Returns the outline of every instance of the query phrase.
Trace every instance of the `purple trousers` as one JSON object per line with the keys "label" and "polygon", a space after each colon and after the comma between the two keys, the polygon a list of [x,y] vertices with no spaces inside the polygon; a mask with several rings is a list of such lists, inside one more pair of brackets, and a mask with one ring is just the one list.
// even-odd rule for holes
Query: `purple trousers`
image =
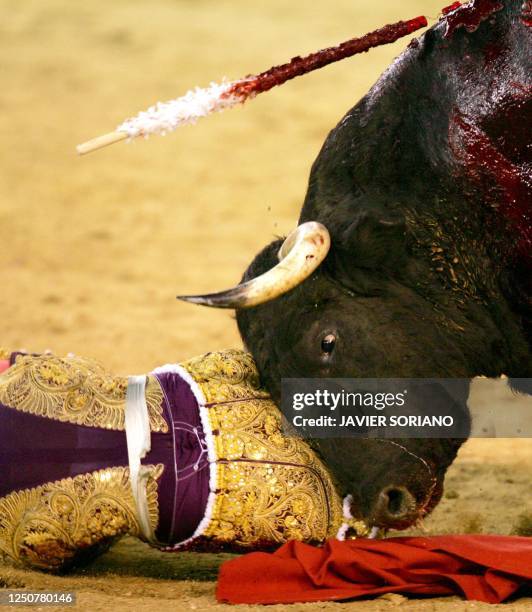
{"label": "purple trousers", "polygon": [[[106,468],[128,466],[128,458],[125,432],[72,424],[21,412],[0,403],[0,497],[16,491]],[[205,513],[209,491],[209,467],[204,433],[200,420],[198,403],[186,381],[177,373],[157,374],[164,396],[163,405],[164,417],[169,427],[168,433],[151,433],[151,450],[143,460],[144,464],[164,464],[164,471],[158,483],[159,521],[155,536],[162,544],[173,545],[191,537]]]}

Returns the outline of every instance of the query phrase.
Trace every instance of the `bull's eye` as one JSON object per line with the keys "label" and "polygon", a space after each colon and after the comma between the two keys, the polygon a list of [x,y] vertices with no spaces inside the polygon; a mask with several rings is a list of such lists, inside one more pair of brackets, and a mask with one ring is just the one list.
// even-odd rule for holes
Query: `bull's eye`
{"label": "bull's eye", "polygon": [[336,336],[331,333],[326,335],[323,339],[321,343],[321,349],[323,353],[328,354],[332,353],[334,349],[336,342]]}

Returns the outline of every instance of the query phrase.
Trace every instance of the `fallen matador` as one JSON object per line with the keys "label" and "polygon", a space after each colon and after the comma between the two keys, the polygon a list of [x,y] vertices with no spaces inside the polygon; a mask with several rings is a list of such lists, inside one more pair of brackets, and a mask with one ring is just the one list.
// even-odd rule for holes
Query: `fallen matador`
{"label": "fallen matador", "polygon": [[279,410],[260,386],[253,359],[245,352],[230,350],[200,356],[182,364],[162,366],[146,376],[112,377],[97,364],[78,357],[59,358],[51,355],[0,354],[5,359],[0,384],[0,552],[17,561],[47,570],[62,570],[104,550],[115,538],[129,533],[165,550],[266,550],[292,539],[316,543],[337,535],[366,533],[363,522],[343,522],[342,504],[322,463],[302,439],[283,437]]}

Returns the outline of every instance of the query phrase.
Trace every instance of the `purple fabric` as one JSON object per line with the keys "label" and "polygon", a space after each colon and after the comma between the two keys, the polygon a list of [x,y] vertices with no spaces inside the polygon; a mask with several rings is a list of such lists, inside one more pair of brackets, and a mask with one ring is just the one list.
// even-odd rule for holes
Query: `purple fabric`
{"label": "purple fabric", "polygon": [[[101,469],[128,465],[127,445],[125,432],[75,425],[21,412],[0,403],[0,498],[11,492]],[[198,404],[188,384],[176,373],[158,375],[165,397],[163,407],[165,419],[169,425],[169,433],[151,433],[151,450],[143,461],[144,465],[162,463],[165,468],[158,485],[160,518],[156,536],[162,544],[172,545],[188,538],[192,535],[205,513],[209,492],[209,467],[204,433],[200,421]]]}
{"label": "purple fabric", "polygon": [[13,491],[37,486],[44,483],[70,477],[108,467],[127,466],[128,462],[126,439],[124,432],[75,425],[21,412],[0,404],[0,497]]}
{"label": "purple fabric", "polygon": [[166,466],[159,487],[159,525],[156,535],[159,541],[174,544],[191,537],[205,513],[209,494],[209,467],[205,437],[200,419],[198,403],[189,385],[176,373],[166,373],[157,375],[165,396],[164,408],[165,416],[170,428],[170,434],[152,433],[152,449],[143,462],[153,463],[164,462]]}

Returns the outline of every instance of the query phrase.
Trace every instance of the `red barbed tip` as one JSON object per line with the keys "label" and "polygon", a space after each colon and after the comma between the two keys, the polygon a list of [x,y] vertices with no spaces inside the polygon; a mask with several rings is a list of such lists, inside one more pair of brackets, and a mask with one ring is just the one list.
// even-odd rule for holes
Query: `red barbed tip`
{"label": "red barbed tip", "polygon": [[427,18],[424,16],[420,16],[415,18],[408,21],[407,23],[410,29],[410,32],[413,32],[419,29],[427,26],[428,24]]}
{"label": "red barbed tip", "polygon": [[445,7],[441,10],[441,12],[444,16],[448,14],[461,6],[461,2],[460,1],[456,1],[450,5]]}

